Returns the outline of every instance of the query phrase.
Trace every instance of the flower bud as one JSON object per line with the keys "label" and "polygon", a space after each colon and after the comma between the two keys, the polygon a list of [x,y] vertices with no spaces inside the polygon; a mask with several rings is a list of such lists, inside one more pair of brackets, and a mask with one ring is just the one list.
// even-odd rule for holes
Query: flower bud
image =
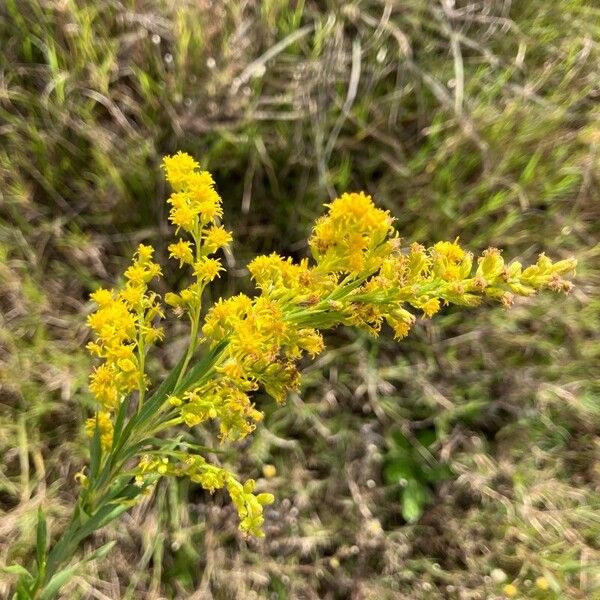
{"label": "flower bud", "polygon": [[269,493],[261,493],[256,496],[256,498],[259,504],[265,506],[263,505],[268,505],[272,504],[275,500],[275,498],[273,494]]}
{"label": "flower bud", "polygon": [[495,248],[489,248],[484,251],[482,256],[479,260],[479,265],[477,270],[477,274],[482,276],[489,282],[491,282],[498,278],[502,273],[504,268],[504,261],[502,258],[499,250]]}

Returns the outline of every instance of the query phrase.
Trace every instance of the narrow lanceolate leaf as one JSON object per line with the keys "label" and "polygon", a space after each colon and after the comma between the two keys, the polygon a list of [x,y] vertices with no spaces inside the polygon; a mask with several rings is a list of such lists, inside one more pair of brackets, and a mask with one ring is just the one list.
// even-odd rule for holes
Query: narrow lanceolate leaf
{"label": "narrow lanceolate leaf", "polygon": [[135,499],[142,493],[142,489],[138,486],[131,482],[133,475],[128,473],[126,476],[122,476],[114,485],[112,485],[105,495],[100,498],[99,504],[109,504],[112,506],[120,505],[118,506],[129,506],[131,501]]}
{"label": "narrow lanceolate leaf", "polygon": [[103,527],[121,515],[129,507],[118,504],[110,504],[99,509],[78,531],[75,537],[77,544],[95,531]]}
{"label": "narrow lanceolate leaf", "polygon": [[123,402],[119,408],[115,425],[113,437],[113,443],[110,454],[103,470],[98,479],[98,487],[106,484],[115,460],[123,459],[120,452],[135,429],[143,429],[144,423],[153,415],[158,411],[172,390],[178,378],[184,363],[184,357],[182,357],[171,371],[167,377],[158,388],[148,399],[142,407],[139,413],[135,415],[123,426],[126,416],[128,402]]}
{"label": "narrow lanceolate leaf", "polygon": [[154,393],[144,404],[137,418],[133,419],[143,424],[162,404],[171,393],[178,379],[184,364],[186,358],[182,357],[163,382]]}
{"label": "narrow lanceolate leaf", "polygon": [[151,416],[157,412],[166,399],[172,392],[183,366],[185,359],[182,357],[163,382],[144,404],[139,413],[131,418],[122,430],[118,444],[115,442],[114,446],[117,452],[122,448],[131,434],[134,428],[143,426]]}
{"label": "narrow lanceolate leaf", "polygon": [[219,356],[229,343],[229,339],[223,339],[202,358],[188,373],[173,392],[176,394],[188,389],[192,386],[203,382],[210,374]]}
{"label": "narrow lanceolate leaf", "polygon": [[130,403],[130,396],[122,401],[119,407],[117,414],[113,431],[113,440],[111,449],[115,449],[119,443],[125,420]]}
{"label": "narrow lanceolate leaf", "polygon": [[29,577],[31,578],[31,574],[25,568],[20,565],[14,564],[15,565],[4,566],[0,566],[0,572],[3,573]]}
{"label": "narrow lanceolate leaf", "polygon": [[67,568],[60,571],[54,575],[43,589],[39,596],[39,600],[51,600],[55,598],[59,591],[75,574],[80,564],[75,565]]}
{"label": "narrow lanceolate leaf", "polygon": [[106,556],[116,543],[116,541],[111,541],[97,549],[81,561],[67,568],[60,571],[52,577],[48,584],[43,589],[39,597],[42,600],[52,600],[60,590],[76,573],[83,565]]}
{"label": "narrow lanceolate leaf", "polygon": [[40,579],[43,579],[45,570],[46,562],[47,538],[47,525],[45,515],[43,509],[39,507],[38,512],[38,516],[36,538],[36,548],[38,571]]}
{"label": "narrow lanceolate leaf", "polygon": [[107,555],[116,543],[116,539],[105,544],[94,551],[82,561],[82,563],[89,562],[100,559]]}
{"label": "narrow lanceolate leaf", "polygon": [[142,430],[147,423],[158,411],[169,395],[183,391],[195,383],[203,381],[209,376],[216,360],[227,344],[227,340],[223,340],[207,353],[188,373],[175,389],[176,384],[184,364],[183,357],[156,391],[144,404],[140,412],[129,420],[122,433],[118,449],[122,448],[134,429]]}

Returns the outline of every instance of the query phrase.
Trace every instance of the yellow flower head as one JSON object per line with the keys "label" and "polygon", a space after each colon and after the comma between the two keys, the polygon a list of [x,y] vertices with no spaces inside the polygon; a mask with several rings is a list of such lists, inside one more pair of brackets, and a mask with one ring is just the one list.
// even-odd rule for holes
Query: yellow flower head
{"label": "yellow flower head", "polygon": [[192,247],[191,242],[180,239],[177,243],[171,244],[167,247],[170,253],[170,258],[172,258],[180,261],[180,268],[184,263],[189,264],[193,264],[193,258]]}
{"label": "yellow flower head", "polygon": [[202,281],[206,283],[211,281],[219,276],[220,271],[224,270],[219,260],[211,258],[204,257],[194,263],[194,274]]}
{"label": "yellow flower head", "polygon": [[205,190],[210,189],[216,184],[211,174],[207,171],[195,171],[189,173],[185,181],[186,187],[190,192],[193,198],[194,193],[201,193]]}
{"label": "yellow flower head", "polygon": [[119,391],[116,385],[116,381],[117,369],[112,365],[107,363],[103,363],[92,371],[90,375],[90,381],[89,388],[100,404],[106,408],[113,410],[118,406],[120,400],[119,395]]}
{"label": "yellow flower head", "polygon": [[185,231],[190,232],[194,231],[197,221],[197,212],[193,210],[189,205],[185,205],[178,207],[173,207],[170,212],[169,217],[172,223],[178,228],[184,229]]}
{"label": "yellow flower head", "polygon": [[441,307],[440,302],[438,298],[431,298],[422,304],[421,308],[426,317],[431,317],[439,311]]}
{"label": "yellow flower head", "polygon": [[298,334],[297,344],[313,358],[324,350],[325,347],[322,335],[315,329],[304,329],[297,332]]}
{"label": "yellow flower head", "polygon": [[250,274],[258,286],[262,287],[276,284],[278,279],[282,279],[286,275],[290,275],[290,269],[293,269],[293,264],[291,259],[285,259],[275,253],[268,255],[261,255],[253,259],[248,266]]}
{"label": "yellow flower head", "polygon": [[113,301],[113,293],[111,290],[103,289],[98,289],[90,295],[90,298],[100,306],[105,306],[109,304]]}
{"label": "yellow flower head", "polygon": [[436,243],[431,250],[432,262],[432,268],[435,274],[439,276],[446,281],[457,281],[467,276],[471,269],[472,258],[458,243],[458,239],[453,242],[444,241]]}
{"label": "yellow flower head", "polygon": [[204,246],[209,253],[215,252],[219,249],[228,246],[232,239],[231,233],[226,230],[221,226],[213,226],[207,230],[205,235]]}
{"label": "yellow flower head", "polygon": [[193,287],[189,287],[181,290],[180,295],[181,301],[185,304],[196,304],[199,300],[198,294],[197,290]]}
{"label": "yellow flower head", "polygon": [[404,314],[387,315],[387,322],[393,330],[395,339],[400,340],[407,336],[414,321],[414,317],[407,311],[403,311]]}
{"label": "yellow flower head", "polygon": [[167,179],[173,188],[177,191],[181,189],[185,186],[190,175],[200,165],[188,154],[180,151],[173,156],[165,156],[163,159],[163,167],[165,170]]}
{"label": "yellow flower head", "polygon": [[187,191],[190,201],[190,206],[195,212],[201,216],[204,223],[213,222],[216,217],[222,216],[221,199],[213,186],[214,182],[208,172],[200,172],[194,173],[189,177]]}
{"label": "yellow flower head", "polygon": [[487,283],[493,283],[503,274],[505,267],[503,258],[501,256],[501,251],[495,248],[487,248],[479,259],[476,275],[483,277]]}
{"label": "yellow flower head", "polygon": [[154,248],[148,245],[140,244],[137,249],[136,254],[138,259],[142,264],[147,262],[151,260],[153,256],[154,252]]}
{"label": "yellow flower head", "polygon": [[88,325],[105,344],[112,345],[118,344],[134,335],[135,327],[135,320],[129,311],[127,305],[119,299],[116,299],[107,304],[101,305],[97,311],[88,316],[87,321]]}
{"label": "yellow flower head", "polygon": [[433,247],[433,249],[438,255],[446,257],[450,262],[457,263],[461,262],[465,255],[465,251],[462,249],[458,243],[458,239],[453,242],[443,241],[436,243]]}
{"label": "yellow flower head", "polygon": [[173,209],[178,209],[189,205],[190,200],[189,195],[185,192],[173,192],[166,202],[171,205]]}
{"label": "yellow flower head", "polygon": [[548,581],[544,576],[536,578],[535,584],[537,588],[544,591],[548,590],[550,586],[549,585]]}
{"label": "yellow flower head", "polygon": [[277,472],[277,470],[275,466],[271,464],[265,464],[262,469],[263,475],[266,479],[271,479],[276,476]]}
{"label": "yellow flower head", "polygon": [[161,271],[160,266],[151,260],[155,250],[151,246],[140,244],[134,256],[134,259],[131,265],[125,272],[125,276],[133,285],[142,285],[161,275]]}
{"label": "yellow flower head", "polygon": [[212,223],[218,218],[222,217],[223,213],[220,202],[220,199],[213,189],[213,197],[205,197],[202,201],[197,203],[196,206],[201,218],[204,223]]}
{"label": "yellow flower head", "polygon": [[[132,308],[138,308],[141,304],[144,298],[145,286],[132,282],[127,284],[124,289],[120,293],[120,298],[124,300],[127,305]],[[143,278],[141,280],[143,283]]]}
{"label": "yellow flower head", "polygon": [[222,216],[221,198],[214,188],[214,179],[208,171],[198,171],[199,164],[189,155],[183,153],[179,153],[174,156],[164,158],[163,163],[166,171],[167,177],[174,191],[168,201],[171,206],[169,219],[178,229],[182,229],[195,236],[199,236],[198,230]]}
{"label": "yellow flower head", "polygon": [[319,264],[325,265],[332,271],[356,273],[379,265],[392,248],[391,244],[382,252],[382,246],[392,231],[392,219],[388,212],[375,207],[370,196],[360,193],[344,194],[329,205],[329,213],[317,220],[309,244],[314,257]]}
{"label": "yellow flower head", "polygon": [[104,451],[106,451],[110,449],[112,445],[113,435],[113,424],[109,412],[103,411],[98,411],[95,416],[87,419],[85,423],[85,429],[86,433],[90,438],[94,436],[97,423],[99,431],[101,446]]}

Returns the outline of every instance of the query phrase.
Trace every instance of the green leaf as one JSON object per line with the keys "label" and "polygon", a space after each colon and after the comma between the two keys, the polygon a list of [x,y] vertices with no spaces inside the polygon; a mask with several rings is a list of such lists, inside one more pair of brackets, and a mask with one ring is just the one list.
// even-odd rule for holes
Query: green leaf
{"label": "green leaf", "polygon": [[107,555],[110,551],[116,544],[116,539],[105,544],[94,551],[82,561],[81,561],[80,565],[86,562],[91,562],[91,561],[100,559]]}
{"label": "green leaf", "polygon": [[175,394],[184,390],[187,390],[190,386],[202,383],[210,374],[214,364],[221,353],[229,343],[229,339],[225,339],[220,342],[212,349],[193,367],[190,370],[174,391]]}
{"label": "green leaf", "polygon": [[[200,445],[191,442],[185,441],[179,441],[178,439],[178,444],[183,448],[193,450],[198,453],[205,453],[218,454],[223,455],[228,453],[228,451],[223,449],[208,446]],[[164,440],[161,439],[160,442],[164,444]]]}
{"label": "green leaf", "polygon": [[141,422],[145,422],[149,416],[155,413],[162,404],[171,393],[179,377],[185,359],[183,356],[171,371],[167,377],[158,388],[146,401],[142,407],[138,415],[132,419]]}
{"label": "green leaf", "polygon": [[520,179],[520,184],[525,184],[529,183],[533,180],[537,166],[542,156],[542,152],[538,149],[531,157],[528,163],[525,167],[521,174]]}
{"label": "green leaf", "polygon": [[40,579],[43,579],[45,570],[45,566],[47,546],[47,525],[45,515],[43,510],[40,506],[38,509],[38,516],[36,536],[36,549],[38,570]]}
{"label": "green leaf", "polygon": [[114,505],[129,502],[134,499],[142,493],[142,489],[133,483],[129,483],[132,477],[128,476],[125,483],[122,481],[124,478],[119,479],[100,500],[101,504],[108,503]]}
{"label": "green leaf", "polygon": [[114,446],[118,451],[124,445],[134,429],[142,425],[153,415],[158,411],[166,399],[171,393],[179,377],[185,359],[182,357],[171,371],[167,377],[153,394],[146,400],[138,414],[135,415],[128,421],[123,430],[118,443]]}
{"label": "green leaf", "polygon": [[412,446],[410,442],[402,432],[397,430],[392,432],[388,443],[391,448],[395,448],[407,451],[411,450]]}
{"label": "green leaf", "polygon": [[86,538],[95,531],[103,527],[129,509],[129,505],[111,504],[103,506],[95,513],[86,520],[83,520],[81,511],[78,504],[74,518],[70,525],[59,540],[53,547],[49,554],[47,561],[47,570],[50,574],[56,569],[74,553],[79,544]]}
{"label": "green leaf", "polygon": [[76,536],[77,544],[82,540],[95,531],[99,529],[118,517],[130,507],[127,506],[110,504],[99,509],[79,530]]}
{"label": "green leaf", "polygon": [[421,484],[417,479],[410,479],[402,491],[402,498],[401,505],[403,518],[409,523],[415,523],[421,516],[425,505],[430,495],[428,489]]}
{"label": "green leaf", "polygon": [[46,561],[46,571],[53,574],[61,563],[65,560],[68,555],[68,551],[73,545],[73,540],[76,532],[81,523],[82,517],[86,515],[82,508],[82,501],[81,498],[76,503],[71,520],[61,536],[53,546],[48,554]]}
{"label": "green leaf", "polygon": [[40,600],[51,600],[56,596],[59,591],[75,574],[81,563],[77,563],[77,564],[62,570],[55,574],[44,588],[39,596]]}
{"label": "green leaf", "polygon": [[402,480],[416,479],[414,460],[413,462],[409,457],[403,457],[395,456],[385,464],[383,471],[384,479],[387,484],[398,484]]}
{"label": "green leaf", "polygon": [[21,580],[17,581],[16,593],[13,597],[13,600],[31,600],[32,598],[31,593],[23,581]]}
{"label": "green leaf", "polygon": [[84,564],[103,557],[109,552],[116,543],[116,541],[112,541],[97,549],[81,561],[67,568],[60,571],[52,577],[47,585],[43,589],[39,597],[42,600],[52,600],[60,590],[76,573]]}
{"label": "green leaf", "polygon": [[438,438],[437,433],[435,429],[425,429],[418,432],[415,437],[420,444],[427,449],[428,449],[437,442]]}
{"label": "green leaf", "polygon": [[4,566],[0,566],[0,572],[11,574],[15,574],[21,576],[32,578],[31,574],[25,568],[20,565],[14,564],[16,565]]}
{"label": "green leaf", "polygon": [[130,402],[130,397],[127,397],[120,405],[117,414],[114,427],[113,433],[112,450],[118,446],[125,419]]}
{"label": "green leaf", "polygon": [[103,485],[106,481],[113,465],[115,458],[126,443],[134,429],[143,427],[143,424],[154,414],[158,411],[172,390],[178,378],[184,363],[184,357],[182,357],[171,371],[167,377],[153,394],[146,400],[138,414],[134,415],[123,427],[129,402],[123,402],[119,408],[115,425],[115,429],[112,448],[109,457],[98,482],[99,486]]}
{"label": "green leaf", "polygon": [[453,478],[453,473],[449,465],[442,463],[437,463],[433,465],[425,465],[422,472],[425,480],[430,483],[435,483]]}

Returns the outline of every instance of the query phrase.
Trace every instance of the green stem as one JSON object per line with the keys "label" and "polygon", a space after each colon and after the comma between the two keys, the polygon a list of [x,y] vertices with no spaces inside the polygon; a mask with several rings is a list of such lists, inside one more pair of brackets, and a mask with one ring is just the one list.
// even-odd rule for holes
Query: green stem
{"label": "green stem", "polygon": [[138,384],[139,396],[137,410],[138,414],[143,404],[145,396],[145,346],[143,334],[143,326],[142,322],[143,316],[143,311],[138,314],[138,325],[139,323],[138,332],[138,344],[137,342],[139,369],[139,380]]}
{"label": "green stem", "polygon": [[[197,303],[194,307],[193,312],[190,316],[191,328],[189,344],[181,371],[174,387],[177,388],[179,384],[185,375],[191,359],[197,347],[198,341],[197,341],[201,311],[201,298],[204,287],[200,279],[196,276],[195,288],[197,297]],[[201,245],[202,239],[202,225],[197,223],[195,231],[191,234],[194,240],[196,262],[204,255]]]}

